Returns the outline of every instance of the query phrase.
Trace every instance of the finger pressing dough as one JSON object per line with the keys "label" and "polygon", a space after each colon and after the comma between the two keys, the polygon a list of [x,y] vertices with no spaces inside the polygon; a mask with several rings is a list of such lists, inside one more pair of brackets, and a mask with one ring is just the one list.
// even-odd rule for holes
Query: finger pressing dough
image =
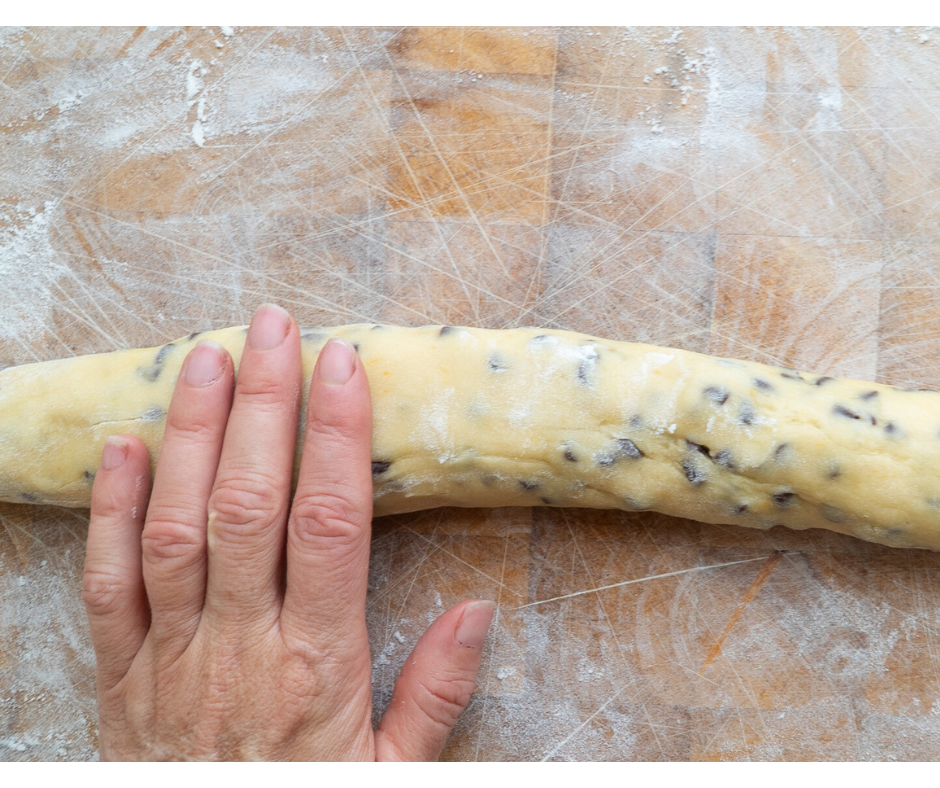
{"label": "finger pressing dough", "polygon": [[[301,331],[305,381],[326,339],[337,335],[355,344],[368,373],[374,409],[372,464],[376,516],[443,506],[554,506],[651,510],[702,521],[756,527],[823,528],[894,546],[940,549],[940,397],[938,393],[814,375],[789,369],[559,331],[534,329],[490,330],[444,326],[409,328],[367,324]],[[237,327],[186,337],[158,348],[136,349],[19,366],[0,371],[0,500],[86,507],[105,437],[119,433],[136,434],[148,445],[155,468],[167,410],[182,361],[200,336],[222,343],[238,365],[247,328]],[[296,452],[299,461],[306,407],[306,390]]]}

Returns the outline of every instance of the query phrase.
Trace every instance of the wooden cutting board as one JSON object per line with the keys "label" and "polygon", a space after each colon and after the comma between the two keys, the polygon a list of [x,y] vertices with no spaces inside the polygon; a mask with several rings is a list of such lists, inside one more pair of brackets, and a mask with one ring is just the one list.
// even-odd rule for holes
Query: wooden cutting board
{"label": "wooden cutting board", "polygon": [[[0,366],[157,343],[194,331],[246,323],[260,302],[277,300],[307,326],[376,320],[403,324],[544,325],[904,385],[940,386],[940,32],[922,29],[330,29],[5,29],[0,39]],[[377,711],[387,702],[394,677],[424,627],[446,607],[474,595],[500,604],[474,698],[443,755],[451,759],[937,759],[940,755],[940,556],[890,549],[823,532],[758,531],[703,525],[653,514],[515,509],[433,511],[375,521],[369,608]],[[3,504],[0,508],[0,760],[88,759],[97,752],[92,656],[79,593],[88,511]]]}

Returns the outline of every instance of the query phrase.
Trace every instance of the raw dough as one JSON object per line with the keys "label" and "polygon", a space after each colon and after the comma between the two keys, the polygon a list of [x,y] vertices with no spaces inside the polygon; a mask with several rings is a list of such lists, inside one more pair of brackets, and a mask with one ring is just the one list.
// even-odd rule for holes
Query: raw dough
{"label": "raw dough", "polygon": [[[489,330],[443,326],[405,328],[368,324],[302,331],[304,374],[307,381],[320,348],[331,335],[354,342],[367,369],[374,405],[373,472],[376,516],[442,506],[556,506],[650,510],[701,521],[757,527],[824,528],[886,545],[940,549],[940,394],[814,375],[788,369],[558,331],[534,329]],[[0,500],[86,507],[103,442],[109,434],[132,433],[144,439],[156,464],[168,405],[182,361],[200,336],[222,343],[239,363],[246,330],[245,326],[192,335],[157,348],[136,349],[14,367],[0,372]]]}

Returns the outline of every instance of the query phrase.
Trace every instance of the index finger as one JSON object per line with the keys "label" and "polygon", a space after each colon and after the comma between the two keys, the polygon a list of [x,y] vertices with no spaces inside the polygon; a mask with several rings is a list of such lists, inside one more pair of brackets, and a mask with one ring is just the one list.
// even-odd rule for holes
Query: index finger
{"label": "index finger", "polygon": [[287,584],[281,618],[284,632],[303,638],[322,651],[332,651],[338,639],[357,649],[366,641],[365,612],[372,511],[371,442],[372,423],[370,394],[365,370],[353,347],[347,341],[332,339],[322,349],[311,379],[305,442],[294,501],[288,524],[287,547]]}

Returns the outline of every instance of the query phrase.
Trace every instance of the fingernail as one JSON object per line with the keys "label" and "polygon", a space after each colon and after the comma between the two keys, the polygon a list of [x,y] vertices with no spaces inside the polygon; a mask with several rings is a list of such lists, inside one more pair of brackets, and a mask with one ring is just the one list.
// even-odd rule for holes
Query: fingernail
{"label": "fingernail", "polygon": [[200,340],[190,354],[187,363],[185,374],[185,380],[187,384],[197,387],[204,387],[214,382],[220,378],[225,367],[224,349],[220,344],[210,340]]}
{"label": "fingernail", "polygon": [[271,303],[261,306],[255,314],[248,331],[247,340],[252,349],[263,350],[272,349],[280,345],[286,337],[290,324],[290,317],[288,312],[279,306]]}
{"label": "fingernail", "polygon": [[456,641],[464,647],[476,649],[482,648],[495,611],[495,604],[490,601],[477,601],[470,604],[465,608],[456,632]]}
{"label": "fingernail", "polygon": [[319,377],[322,382],[332,385],[343,385],[350,379],[355,368],[355,358],[356,352],[353,346],[345,340],[333,338],[329,340],[321,351],[317,364]]}
{"label": "fingernail", "polygon": [[111,470],[119,467],[126,461],[128,450],[128,445],[126,440],[119,436],[109,436],[105,441],[100,464],[104,470]]}

